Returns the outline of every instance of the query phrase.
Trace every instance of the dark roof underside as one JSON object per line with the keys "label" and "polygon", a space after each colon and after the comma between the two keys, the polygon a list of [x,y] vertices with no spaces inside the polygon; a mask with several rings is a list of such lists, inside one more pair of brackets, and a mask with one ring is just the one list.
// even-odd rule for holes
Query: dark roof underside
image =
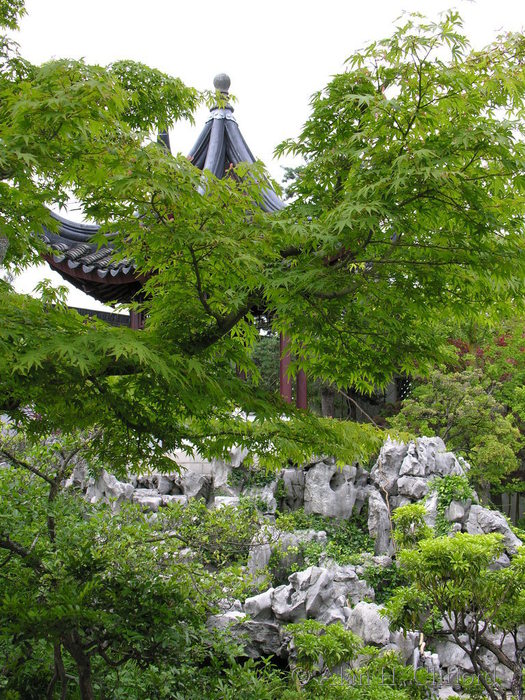
{"label": "dark roof underside", "polygon": [[[58,234],[44,229],[44,240],[53,251],[45,257],[50,266],[71,284],[103,303],[132,301],[141,290],[141,280],[136,277],[132,261],[112,261],[114,250],[109,237],[107,245],[100,247],[90,241],[100,226],[75,223],[55,214],[50,214],[59,224]],[[231,106],[212,109],[210,116],[188,157],[197,168],[210,171],[218,178],[224,177],[231,165],[235,166],[241,163],[252,163],[256,160],[245,141],[233,116]],[[262,188],[262,200],[260,204],[263,211],[274,214],[285,206],[268,184]],[[160,137],[164,145],[169,148],[169,136],[163,133]]]}

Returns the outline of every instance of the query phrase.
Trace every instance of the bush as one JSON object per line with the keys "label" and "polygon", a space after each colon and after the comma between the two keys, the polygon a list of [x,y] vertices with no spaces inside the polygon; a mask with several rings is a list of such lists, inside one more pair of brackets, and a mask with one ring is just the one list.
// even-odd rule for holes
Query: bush
{"label": "bush", "polygon": [[411,548],[417,545],[418,542],[433,535],[432,529],[425,523],[426,510],[424,505],[416,503],[403,506],[396,509],[392,515],[392,519],[394,526],[394,531],[393,536],[396,543],[403,548]]}
{"label": "bush", "polygon": [[171,506],[169,520],[178,537],[188,547],[196,551],[200,560],[206,565],[217,567],[232,565],[246,564],[252,539],[260,527],[259,516],[255,504],[248,499],[243,499],[238,506],[226,506],[216,509],[208,509],[203,501],[192,499],[185,507],[178,504]]}
{"label": "bush", "polygon": [[494,382],[484,375],[481,369],[468,366],[463,371],[453,372],[435,370],[414,389],[410,399],[404,401],[400,413],[388,422],[393,428],[419,435],[437,435],[446,442],[447,448],[463,456],[472,467],[468,477],[476,487],[486,489],[488,485],[499,486],[518,466],[518,453],[523,443],[515,420],[504,405],[495,397]]}
{"label": "bush", "polygon": [[316,514],[306,514],[302,508],[291,513],[279,514],[276,520],[276,527],[284,531],[309,530],[325,531],[327,535],[327,547],[320,547],[317,542],[306,546],[305,552],[311,561],[310,565],[318,562],[323,551],[341,565],[359,562],[359,555],[365,552],[374,553],[374,541],[368,534],[366,518],[366,513],[363,509],[360,515],[347,520],[327,517]]}
{"label": "bush", "polygon": [[407,585],[408,581],[399,567],[394,563],[387,567],[376,566],[372,565],[365,568],[364,573],[364,579],[374,589],[375,595],[375,603],[382,604],[389,600],[398,587]]}
{"label": "bush", "polygon": [[450,529],[450,524],[445,517],[445,513],[452,501],[465,501],[469,499],[475,501],[477,500],[466,476],[456,475],[448,475],[441,478],[434,479],[430,485],[431,492],[435,492],[438,496],[436,526],[436,536],[447,535]]}

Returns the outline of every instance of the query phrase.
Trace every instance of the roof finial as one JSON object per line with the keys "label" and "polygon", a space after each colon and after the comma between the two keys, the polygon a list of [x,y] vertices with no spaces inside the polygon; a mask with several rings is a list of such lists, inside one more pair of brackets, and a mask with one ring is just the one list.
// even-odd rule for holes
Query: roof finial
{"label": "roof finial", "polygon": [[231,83],[230,77],[224,73],[220,73],[215,76],[213,82],[215,89],[221,92],[224,96],[228,95],[228,93]]}

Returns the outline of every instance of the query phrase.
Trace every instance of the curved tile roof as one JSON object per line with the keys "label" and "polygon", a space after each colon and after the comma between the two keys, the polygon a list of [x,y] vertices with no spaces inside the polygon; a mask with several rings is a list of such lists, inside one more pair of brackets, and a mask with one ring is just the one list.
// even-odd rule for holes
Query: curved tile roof
{"label": "curved tile roof", "polygon": [[[129,260],[112,261],[114,249],[109,235],[107,244],[100,248],[92,242],[92,236],[99,230],[99,226],[77,223],[52,213],[52,217],[59,223],[58,234],[45,229],[42,236],[53,252],[45,256],[50,266],[75,286],[101,302],[124,302],[132,300],[139,293],[144,280],[136,276],[133,262]],[[231,167],[243,163],[252,163],[256,160],[241,133],[233,114],[233,108],[228,104],[213,107],[202,131],[188,157],[198,169],[211,171],[218,178],[224,177]],[[272,213],[281,210],[285,205],[267,183],[261,186],[262,194],[260,206],[264,212]],[[215,78],[214,85],[227,100],[230,81],[228,77],[222,74]],[[165,132],[160,132],[158,141],[170,151],[169,135]]]}

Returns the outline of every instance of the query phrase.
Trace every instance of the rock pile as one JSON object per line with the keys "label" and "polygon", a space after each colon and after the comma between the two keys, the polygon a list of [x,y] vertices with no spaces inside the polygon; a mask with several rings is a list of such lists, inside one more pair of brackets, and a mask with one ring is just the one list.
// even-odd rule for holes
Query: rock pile
{"label": "rock pile", "polygon": [[[334,460],[324,458],[298,469],[287,468],[262,485],[237,483],[227,477],[241,462],[242,454],[233,455],[231,464],[216,462],[207,474],[188,469],[176,475],[154,474],[132,478],[124,483],[104,471],[97,480],[87,478],[79,466],[69,483],[82,490],[90,501],[105,500],[117,509],[123,501],[133,501],[154,513],[171,502],[186,503],[191,498],[201,498],[212,508],[238,504],[240,496],[248,496],[262,506],[267,523],[253,541],[246,573],[257,582],[268,565],[273,552],[278,551],[284,572],[302,565],[299,553],[303,544],[311,543],[326,544],[326,532],[313,530],[283,532],[276,528],[274,514],[278,506],[281,511],[293,511],[303,507],[305,513],[347,519],[367,508],[369,534],[375,539],[375,554],[362,564],[341,566],[330,560],[291,574],[283,585],[273,587],[244,601],[227,601],[223,611],[208,620],[211,626],[231,629],[243,644],[247,655],[255,658],[272,654],[284,659],[289,651],[286,624],[304,619],[314,619],[326,624],[339,622],[362,638],[364,643],[387,649],[395,648],[406,662],[417,663],[452,674],[471,670],[470,660],[460,647],[450,642],[437,641],[434,653],[420,651],[418,635],[393,632],[375,599],[375,592],[365,579],[365,566],[386,567],[392,566],[392,514],[398,507],[424,500],[427,524],[434,527],[438,517],[438,496],[432,492],[431,482],[438,477],[465,476],[468,465],[448,451],[440,438],[421,438],[405,445],[388,439],[370,473],[357,465],[337,467]],[[467,500],[451,500],[442,516],[449,523],[451,532],[484,533],[499,532],[503,537],[506,552],[496,563],[497,567],[506,566],[521,544],[502,514]],[[493,658],[494,672],[504,679],[509,675]]]}

